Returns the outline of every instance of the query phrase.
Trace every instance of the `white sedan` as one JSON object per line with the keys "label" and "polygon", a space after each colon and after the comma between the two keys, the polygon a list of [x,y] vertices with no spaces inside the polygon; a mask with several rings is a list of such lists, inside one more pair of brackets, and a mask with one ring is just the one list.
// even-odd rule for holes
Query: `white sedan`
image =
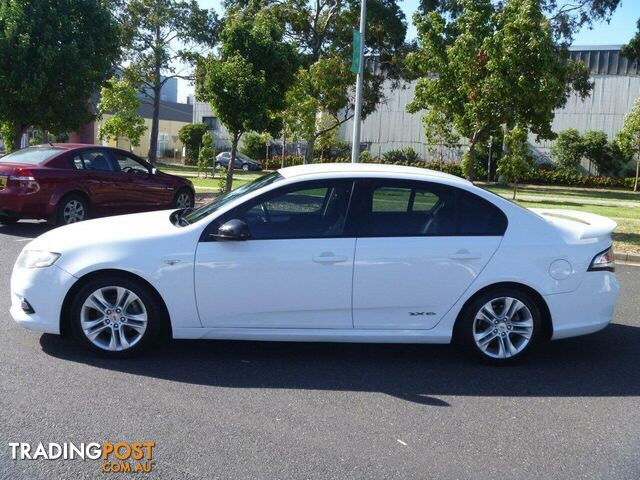
{"label": "white sedan", "polygon": [[542,341],[588,334],[603,329],[612,319],[619,289],[612,260],[611,233],[617,224],[601,216],[566,210],[528,210],[451,175],[415,168],[366,164],[293,166],[268,174],[229,193],[200,208],[164,211],[92,220],[51,230],[25,246],[15,266],[11,283],[12,317],[27,329],[56,334],[72,333],[86,347],[115,356],[125,356],[157,343],[161,338],[416,343],[461,343],[486,360],[503,364],[521,357]]}

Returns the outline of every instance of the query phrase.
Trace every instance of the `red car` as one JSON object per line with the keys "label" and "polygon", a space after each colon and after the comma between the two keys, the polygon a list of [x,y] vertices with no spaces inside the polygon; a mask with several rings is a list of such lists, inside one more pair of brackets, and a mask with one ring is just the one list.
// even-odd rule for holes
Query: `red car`
{"label": "red car", "polygon": [[21,219],[45,219],[56,225],[73,223],[93,217],[172,208],[188,208],[194,206],[194,187],[189,180],[161,172],[145,161],[126,151],[102,146],[77,144],[48,144],[22,149],[0,158],[0,224],[12,224]]}

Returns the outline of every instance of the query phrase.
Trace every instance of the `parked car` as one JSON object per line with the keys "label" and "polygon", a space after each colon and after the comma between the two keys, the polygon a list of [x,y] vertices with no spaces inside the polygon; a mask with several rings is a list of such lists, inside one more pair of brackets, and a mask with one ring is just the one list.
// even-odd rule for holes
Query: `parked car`
{"label": "parked car", "polygon": [[[262,167],[261,163],[246,156],[238,152],[234,163],[234,169],[240,169],[244,171],[261,171]],[[215,168],[218,169],[223,167],[227,169],[231,158],[231,152],[222,152],[216,156]]]}
{"label": "parked car", "polygon": [[285,168],[248,183],[199,208],[139,214],[90,221],[49,231],[25,247],[14,268],[11,283],[13,319],[26,328],[54,334],[70,332],[87,348],[120,357],[150,346],[161,337],[211,339],[416,343],[447,343],[458,340],[483,359],[501,364],[516,360],[543,341],[587,334],[604,328],[612,319],[619,289],[614,270],[610,235],[617,224],[605,217],[567,210],[528,210],[454,176],[411,167],[368,164],[318,164]]}
{"label": "parked car", "polygon": [[0,158],[0,224],[12,224],[21,219],[46,219],[53,224],[70,224],[93,217],[170,208],[185,208],[194,206],[194,187],[189,180],[161,172],[145,161],[129,152],[113,148],[92,145],[70,144],[48,144],[22,149]]}

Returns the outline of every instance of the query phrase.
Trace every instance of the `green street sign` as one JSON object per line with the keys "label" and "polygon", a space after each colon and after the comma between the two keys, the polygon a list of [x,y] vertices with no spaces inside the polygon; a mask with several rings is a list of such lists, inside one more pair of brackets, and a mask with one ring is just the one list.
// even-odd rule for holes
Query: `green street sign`
{"label": "green street sign", "polygon": [[360,30],[352,29],[353,37],[353,45],[352,58],[351,71],[356,74],[360,72],[361,65],[360,64],[362,44],[361,39],[361,35],[359,31]]}

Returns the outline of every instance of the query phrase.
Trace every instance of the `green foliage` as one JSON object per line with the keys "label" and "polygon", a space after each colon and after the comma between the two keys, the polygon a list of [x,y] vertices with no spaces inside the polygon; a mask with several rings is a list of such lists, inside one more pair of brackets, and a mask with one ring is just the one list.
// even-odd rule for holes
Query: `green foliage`
{"label": "green foliage", "polygon": [[422,160],[417,152],[411,147],[407,147],[402,149],[396,149],[390,150],[382,155],[382,160],[386,163],[395,163],[400,162],[405,164],[410,165],[417,162],[421,162]]}
{"label": "green foliage", "polygon": [[198,175],[202,170],[205,174],[205,178],[207,177],[208,173],[213,167],[214,156],[213,141],[209,131],[208,131],[203,134],[202,139],[202,146],[199,153],[198,160]]}
{"label": "green foliage", "polygon": [[551,25],[545,18],[538,0],[509,0],[495,6],[491,0],[458,0],[454,15],[446,8],[427,9],[428,14],[414,17],[418,31],[419,48],[410,58],[409,62],[418,78],[414,99],[408,106],[410,113],[425,110],[431,112],[425,119],[425,131],[438,130],[465,137],[470,148],[466,164],[468,177],[473,179],[476,146],[503,125],[508,131],[519,125],[542,138],[553,138],[551,127],[554,110],[563,106],[572,90],[584,97],[592,89],[585,65],[572,62],[556,43]]}
{"label": "green foliage", "polygon": [[[285,93],[293,81],[297,59],[293,47],[289,44],[283,41],[284,28],[273,16],[269,10],[263,10],[255,15],[231,14],[227,17],[225,26],[220,35],[222,41],[219,55],[212,55],[205,61],[200,64],[196,93],[199,99],[210,103],[217,116],[232,136],[232,144],[230,166],[234,162],[239,140],[244,133],[251,130],[268,132],[275,136],[282,130],[282,121],[278,114],[285,108]],[[227,191],[231,188],[233,177],[233,167],[227,170]]]}
{"label": "green foliage", "polygon": [[8,153],[12,152],[15,148],[14,143],[14,138],[16,135],[16,129],[14,124],[10,122],[0,122],[0,135],[4,143],[5,152]]}
{"label": "green foliage", "polygon": [[201,45],[213,46],[217,37],[218,21],[216,13],[200,8],[196,0],[128,0],[121,11],[116,11],[123,26],[123,37],[127,46],[125,56],[128,63],[124,71],[126,77],[148,97],[153,100],[153,115],[150,136],[149,161],[155,162],[157,155],[159,111],[159,102],[162,86],[172,78],[185,77],[184,66],[193,64],[198,57],[194,53],[194,47]]}
{"label": "green foliage", "polygon": [[558,166],[568,172],[577,173],[580,162],[585,153],[584,148],[583,140],[577,129],[568,129],[559,133],[551,149],[551,156]]}
{"label": "green foliage", "polygon": [[204,124],[187,124],[180,128],[178,135],[179,139],[185,148],[185,164],[190,165],[196,165],[198,158],[200,149],[202,145],[203,136],[209,131],[208,126]]}
{"label": "green foliage", "polygon": [[505,148],[507,153],[499,160],[497,173],[513,184],[514,188],[513,195],[514,200],[516,196],[517,184],[527,177],[532,170],[535,164],[533,156],[529,153],[529,146],[527,141],[528,133],[524,128],[518,127],[507,134],[504,139]]}
{"label": "green foliage", "polygon": [[268,135],[261,134],[254,132],[248,132],[243,136],[242,145],[240,152],[253,159],[258,160],[265,158],[266,154]]}
{"label": "green foliage", "polygon": [[605,163],[605,157],[607,156],[609,143],[606,133],[602,131],[591,130],[584,133],[582,140],[583,154],[585,158],[589,160],[589,173],[591,173],[591,165],[595,164],[600,173],[601,166]]}
{"label": "green foliage", "polygon": [[98,136],[99,140],[117,140],[122,137],[128,139],[132,146],[140,146],[140,140],[146,129],[143,117],[137,113],[140,104],[135,87],[128,81],[113,77],[110,81],[108,86],[102,88],[100,101],[97,106],[100,118],[105,114],[111,114],[99,127]]}
{"label": "green foliage", "polygon": [[636,99],[632,110],[626,115],[623,127],[619,132],[617,137],[616,142],[623,154],[629,157],[635,157],[637,162],[636,169],[636,176],[634,186],[634,191],[636,191],[639,183],[640,163],[640,99]]}
{"label": "green foliage", "polygon": [[59,0],[5,1],[0,2],[0,98],[0,121],[12,124],[17,138],[28,126],[56,133],[74,130],[91,120],[88,106],[91,95],[99,90],[119,55],[120,47],[119,29],[105,2],[100,0]]}

